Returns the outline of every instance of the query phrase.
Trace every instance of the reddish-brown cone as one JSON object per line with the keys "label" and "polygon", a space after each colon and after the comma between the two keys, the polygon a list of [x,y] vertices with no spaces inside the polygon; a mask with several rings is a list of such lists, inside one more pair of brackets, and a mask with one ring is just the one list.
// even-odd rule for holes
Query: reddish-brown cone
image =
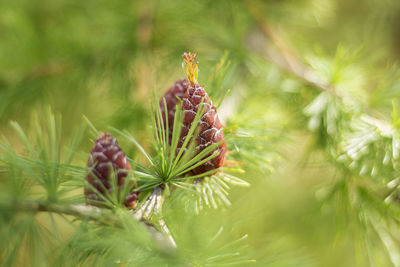
{"label": "reddish-brown cone", "polygon": [[165,98],[168,114],[169,141],[170,142],[171,142],[172,136],[172,131],[174,122],[174,118],[176,109],[176,105],[179,101],[179,99],[182,99],[189,86],[189,81],[185,78],[181,78],[181,79],[177,81],[174,85],[172,85],[160,100],[159,104],[161,110],[164,123],[164,125],[166,124],[165,111],[164,101],[163,99]]}
{"label": "reddish-brown cone", "polygon": [[222,166],[225,160],[226,148],[222,126],[218,117],[216,109],[205,90],[197,82],[194,86],[190,85],[182,100],[182,108],[184,112],[184,119],[180,141],[177,147],[181,147],[187,135],[193,121],[194,120],[200,106],[201,99],[203,99],[204,112],[199,122],[200,127],[200,132],[196,139],[197,151],[200,152],[209,146],[215,143],[222,142],[216,149],[206,156],[206,157],[219,152],[219,155],[192,170],[193,173],[197,175],[213,170]]}
{"label": "reddish-brown cone", "polygon": [[[129,163],[124,153],[121,149],[116,140],[110,133],[105,133],[94,142],[94,146],[90,153],[87,165],[89,169],[89,172],[86,177],[86,181],[92,186],[85,185],[84,192],[87,204],[95,205],[99,205],[102,200],[99,196],[99,193],[105,195],[106,191],[110,191],[112,188],[112,184],[111,175],[116,175],[118,187],[121,187],[124,183],[129,171],[131,168]],[[132,207],[135,205],[137,198],[137,193],[133,192],[126,197],[125,206]],[[93,186],[98,192],[94,191]]]}
{"label": "reddish-brown cone", "polygon": [[[203,105],[205,110],[198,124],[201,126],[199,134],[196,139],[196,148],[199,153],[212,144],[222,141],[220,145],[206,156],[204,158],[211,156],[214,153],[219,153],[219,155],[192,170],[191,173],[198,175],[218,168],[222,166],[225,160],[226,148],[222,126],[218,117],[216,109],[209,98],[204,88],[199,85],[197,81],[198,69],[198,64],[196,55],[191,53],[185,53],[183,56],[184,60],[183,67],[186,77],[179,80],[165,93],[164,97],[166,101],[168,112],[169,142],[171,142],[174,119],[176,109],[176,105],[179,97],[182,101],[182,109],[184,112],[184,119],[180,139],[178,145],[178,151],[182,146],[194,119],[198,111],[201,100],[204,96]],[[159,102],[162,113],[164,124],[166,123],[164,103],[162,97]]]}

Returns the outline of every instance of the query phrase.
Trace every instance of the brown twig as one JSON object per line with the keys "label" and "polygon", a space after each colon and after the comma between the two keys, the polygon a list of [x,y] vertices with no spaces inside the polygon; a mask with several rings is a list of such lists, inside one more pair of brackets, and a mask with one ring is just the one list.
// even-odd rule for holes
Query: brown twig
{"label": "brown twig", "polygon": [[[50,212],[59,214],[70,215],[85,220],[95,221],[103,225],[109,225],[117,227],[123,227],[117,216],[110,210],[106,209],[102,209],[97,207],[84,205],[64,205],[47,203],[36,201],[30,201],[27,200],[23,201],[17,201],[8,205],[3,203],[1,204],[3,209],[10,209],[22,212],[30,212],[34,213],[43,212]],[[135,210],[132,214],[132,219],[137,220],[142,222],[153,237],[160,247],[169,251],[177,246],[164,222],[160,222],[160,225],[165,227],[160,227],[163,232],[163,234],[158,231],[151,222],[144,217],[139,215],[139,217]]]}

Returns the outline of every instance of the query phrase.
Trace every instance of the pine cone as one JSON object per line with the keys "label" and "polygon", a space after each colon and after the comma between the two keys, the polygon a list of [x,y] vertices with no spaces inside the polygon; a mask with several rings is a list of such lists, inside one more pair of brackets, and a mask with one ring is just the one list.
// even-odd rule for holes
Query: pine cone
{"label": "pine cone", "polygon": [[193,174],[200,174],[220,167],[224,164],[226,149],[226,144],[224,141],[224,136],[222,126],[218,117],[216,109],[209,98],[204,88],[197,83],[193,86],[190,86],[183,97],[182,106],[184,113],[184,119],[180,141],[177,147],[181,147],[186,137],[199,108],[202,97],[204,97],[203,104],[204,113],[199,122],[201,128],[196,140],[197,147],[196,148],[199,153],[210,145],[223,141],[218,147],[208,155],[206,157],[219,152],[219,155],[192,170]]}
{"label": "pine cone", "polygon": [[176,109],[176,105],[179,101],[179,99],[182,99],[185,93],[188,88],[189,84],[188,80],[186,78],[182,78],[179,80],[172,86],[169,89],[160,100],[159,103],[164,123],[164,127],[166,128],[166,122],[165,113],[164,100],[163,100],[165,97],[168,114],[169,141],[171,144],[172,135],[172,131],[174,123],[174,118]]}
{"label": "pine cone", "polygon": [[[102,200],[98,194],[100,193],[104,195],[106,194],[106,190],[109,191],[112,189],[112,184],[111,175],[116,175],[118,187],[121,187],[124,183],[129,171],[131,168],[129,163],[124,153],[121,149],[116,140],[111,134],[105,133],[95,141],[94,146],[90,153],[87,165],[89,169],[89,172],[86,177],[86,181],[94,187],[98,192],[92,189],[93,188],[85,184],[84,192],[87,204],[95,205],[98,206]],[[137,198],[137,193],[133,192],[128,195],[125,201],[125,206],[132,207],[135,205]]]}
{"label": "pine cone", "polygon": [[183,65],[187,79],[189,80],[189,86],[182,100],[182,109],[184,112],[184,118],[180,140],[178,146],[178,148],[182,147],[183,143],[194,120],[199,108],[202,97],[203,99],[204,112],[199,122],[201,128],[196,140],[197,147],[196,148],[199,153],[207,147],[218,142],[223,141],[218,147],[204,158],[219,152],[219,155],[192,170],[193,174],[201,174],[213,170],[222,166],[225,160],[226,148],[222,126],[218,117],[216,109],[205,90],[197,81],[198,68],[197,65],[197,59],[195,54],[184,54],[183,56],[185,61]]}

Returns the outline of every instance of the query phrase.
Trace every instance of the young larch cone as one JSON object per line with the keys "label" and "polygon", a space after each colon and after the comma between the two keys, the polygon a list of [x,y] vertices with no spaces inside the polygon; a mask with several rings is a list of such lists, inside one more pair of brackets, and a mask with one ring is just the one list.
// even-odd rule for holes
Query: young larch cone
{"label": "young larch cone", "polygon": [[176,106],[180,100],[178,99],[182,99],[189,86],[189,81],[185,78],[181,78],[180,80],[176,81],[177,82],[168,89],[168,90],[160,100],[159,103],[163,119],[165,129],[166,127],[166,119],[165,114],[164,97],[166,103],[168,115],[169,142],[171,142],[172,136],[172,131],[174,123],[174,119],[176,108]]}
{"label": "young larch cone", "polygon": [[220,141],[222,143],[213,151],[206,156],[207,157],[215,153],[219,153],[219,155],[206,162],[192,170],[193,173],[197,175],[216,169],[222,166],[224,162],[227,149],[226,148],[222,126],[218,117],[216,109],[205,90],[197,81],[197,75],[198,71],[196,54],[183,54],[184,62],[183,66],[185,71],[186,76],[189,82],[189,86],[182,99],[182,109],[184,113],[184,118],[180,140],[177,148],[181,147],[185,139],[199,109],[202,98],[203,100],[203,114],[199,122],[200,129],[199,134],[196,138],[196,148],[199,153],[207,147]]}
{"label": "young larch cone", "polygon": [[[87,165],[89,169],[86,179],[87,183],[92,186],[86,184],[84,188],[84,192],[87,204],[98,206],[103,201],[99,194],[106,195],[106,191],[110,191],[117,186],[118,189],[124,185],[126,177],[128,176],[128,172],[131,168],[126,156],[118,144],[115,138],[110,133],[104,133],[94,142],[94,146],[90,153]],[[125,206],[132,207],[135,205],[137,198],[137,193],[132,191],[126,198],[124,202]],[[112,186],[112,175],[116,176],[116,181],[117,185]]]}

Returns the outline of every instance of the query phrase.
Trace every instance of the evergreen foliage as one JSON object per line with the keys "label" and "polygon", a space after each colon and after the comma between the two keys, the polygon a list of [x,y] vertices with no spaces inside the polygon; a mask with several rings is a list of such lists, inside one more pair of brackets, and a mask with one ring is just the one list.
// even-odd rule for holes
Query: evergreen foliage
{"label": "evergreen foliage", "polygon": [[[348,1],[342,0],[262,1],[58,1],[42,0],[40,4],[25,0],[0,3],[0,104],[0,264],[6,266],[215,266],[223,265],[256,266],[400,266],[400,79],[397,61],[399,56],[399,2],[395,0]],[[213,101],[223,122],[228,151],[225,166],[197,176],[190,171],[219,154],[208,154],[219,146],[216,142],[197,154],[194,141],[198,133],[197,124],[203,111],[199,110],[182,147],[177,150],[183,119],[182,110],[178,104],[172,130],[164,120],[158,100],[174,81],[182,77],[181,56],[186,51],[196,51],[200,62],[199,70],[186,68],[187,76],[195,76]],[[86,164],[89,150],[100,131],[113,133],[128,157],[131,167],[122,195],[132,190],[140,192],[137,206],[131,210],[123,206],[124,196],[102,196],[104,207],[86,206],[83,191],[88,170]]]}

